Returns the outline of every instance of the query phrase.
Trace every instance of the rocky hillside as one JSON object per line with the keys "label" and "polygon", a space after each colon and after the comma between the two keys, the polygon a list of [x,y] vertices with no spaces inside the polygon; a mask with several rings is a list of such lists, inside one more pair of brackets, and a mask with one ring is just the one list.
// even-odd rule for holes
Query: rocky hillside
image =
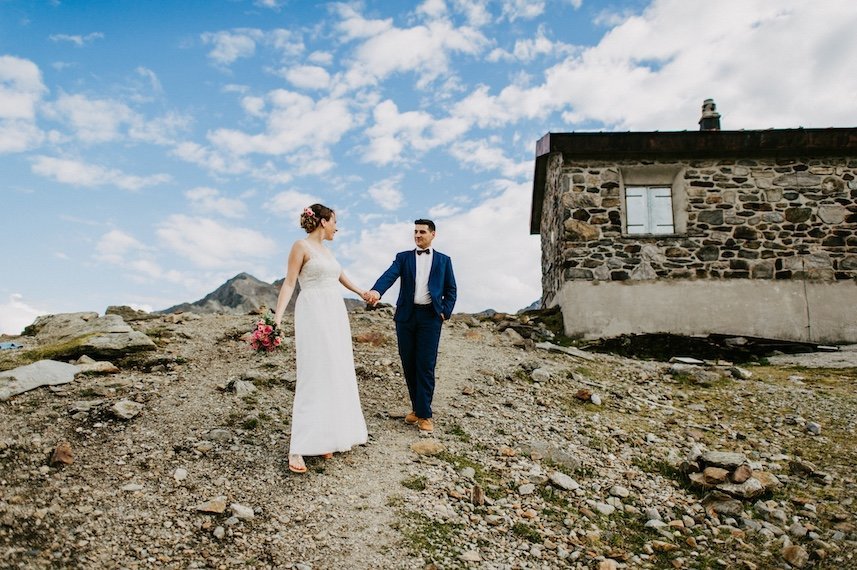
{"label": "rocky hillside", "polygon": [[[249,274],[242,272],[227,281],[219,287],[201,299],[193,302],[186,302],[164,309],[163,313],[175,313],[188,312],[200,314],[222,314],[245,315],[262,306],[272,309],[276,307],[277,298],[284,279],[277,280],[273,283],[266,283]],[[356,299],[349,298],[344,300],[349,311],[364,306],[363,302]],[[287,312],[292,312],[300,288],[298,284],[287,308]]]}
{"label": "rocky hillside", "polygon": [[[275,354],[254,354],[242,339],[255,320],[248,315],[127,315],[130,326],[153,341],[148,350],[111,356],[113,366],[83,358],[59,367],[57,384],[9,395],[0,405],[0,561],[8,568],[599,568],[857,568],[857,437],[857,354],[852,349],[830,354],[772,358],[739,368],[723,361],[687,364],[625,358],[557,346],[539,313],[517,317],[456,315],[444,330],[439,360],[435,435],[423,438],[401,418],[408,411],[390,310],[351,312],[360,397],[370,432],[370,443],[328,460],[308,457],[308,474],[290,474],[286,460],[295,377],[292,343]],[[25,349],[0,351],[0,388],[15,383],[16,367],[45,356],[67,361],[71,342],[46,321],[31,336],[14,338]],[[102,334],[91,327],[85,337],[92,344]],[[69,321],[94,321],[86,313]]]}

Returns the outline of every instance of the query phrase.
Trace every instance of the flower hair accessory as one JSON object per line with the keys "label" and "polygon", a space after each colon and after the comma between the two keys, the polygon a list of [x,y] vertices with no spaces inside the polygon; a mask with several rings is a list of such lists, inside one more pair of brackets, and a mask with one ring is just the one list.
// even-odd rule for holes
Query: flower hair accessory
{"label": "flower hair accessory", "polygon": [[304,211],[304,214],[309,217],[315,217],[315,213],[314,212],[311,208],[307,207]]}

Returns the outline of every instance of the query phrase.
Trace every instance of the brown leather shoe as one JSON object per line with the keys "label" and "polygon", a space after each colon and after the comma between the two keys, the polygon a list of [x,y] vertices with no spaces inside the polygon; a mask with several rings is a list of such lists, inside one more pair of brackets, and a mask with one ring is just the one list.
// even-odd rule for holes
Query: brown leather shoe
{"label": "brown leather shoe", "polygon": [[417,426],[421,432],[433,432],[433,424],[432,419],[428,418],[419,418],[417,422]]}
{"label": "brown leather shoe", "polygon": [[412,411],[406,415],[404,420],[407,424],[411,424],[412,425],[417,423],[419,418],[416,415],[413,411]]}

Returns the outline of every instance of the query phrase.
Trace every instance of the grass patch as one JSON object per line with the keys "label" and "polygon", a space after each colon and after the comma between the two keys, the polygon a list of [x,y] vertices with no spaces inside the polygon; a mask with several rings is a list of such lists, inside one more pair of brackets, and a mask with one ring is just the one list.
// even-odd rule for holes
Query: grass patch
{"label": "grass patch", "polygon": [[486,495],[494,499],[498,499],[507,495],[502,489],[503,485],[502,480],[498,473],[490,470],[486,470],[482,465],[466,457],[445,451],[437,455],[438,458],[453,465],[458,471],[468,466],[474,470],[474,481],[482,487]]}
{"label": "grass patch", "polygon": [[526,524],[521,522],[518,522],[513,525],[511,530],[515,535],[532,543],[542,543],[542,538],[540,534],[537,530]]}
{"label": "grass patch", "polygon": [[45,359],[66,359],[77,358],[81,356],[85,353],[84,346],[95,334],[88,334],[64,342],[51,344],[44,346],[24,351],[21,355],[22,360],[21,364],[27,364]]}
{"label": "grass patch", "polygon": [[448,433],[457,437],[464,442],[470,441],[470,437],[462,427],[459,423],[454,423],[446,429],[447,433]]}
{"label": "grass patch", "polygon": [[417,476],[408,478],[401,481],[402,486],[412,490],[418,491],[422,491],[426,489],[426,481],[424,477]]}
{"label": "grass patch", "polygon": [[463,525],[433,521],[426,516],[418,513],[406,513],[399,529],[403,536],[407,547],[415,554],[433,562],[459,563],[457,559],[461,550],[454,545],[454,537],[463,529]]}

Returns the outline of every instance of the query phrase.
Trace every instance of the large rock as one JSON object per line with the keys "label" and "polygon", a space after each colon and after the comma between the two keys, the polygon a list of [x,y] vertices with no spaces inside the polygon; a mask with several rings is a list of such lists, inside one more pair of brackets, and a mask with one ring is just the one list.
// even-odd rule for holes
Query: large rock
{"label": "large rock", "polygon": [[40,316],[24,330],[24,335],[35,336],[40,341],[41,347],[57,358],[75,358],[85,354],[94,357],[120,357],[126,354],[156,349],[156,345],[148,336],[131,328],[120,316],[113,314],[100,317],[94,311]]}
{"label": "large rock", "polygon": [[77,366],[51,360],[42,360],[35,363],[0,373],[0,401],[4,401],[15,395],[28,391],[41,386],[66,384],[74,380],[75,374],[79,371]]}

